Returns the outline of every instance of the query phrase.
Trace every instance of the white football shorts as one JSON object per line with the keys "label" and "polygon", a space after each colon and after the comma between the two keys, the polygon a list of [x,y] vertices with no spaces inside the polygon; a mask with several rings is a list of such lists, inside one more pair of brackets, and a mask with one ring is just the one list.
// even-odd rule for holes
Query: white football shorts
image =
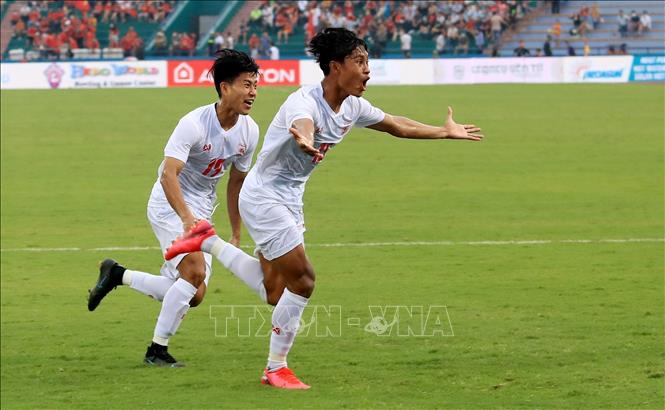
{"label": "white football shorts", "polygon": [[304,236],[305,228],[302,208],[292,208],[282,204],[273,203],[257,204],[244,200],[241,195],[239,202],[239,209],[243,222],[264,258],[268,260],[273,260],[289,252],[300,244],[304,244]]}
{"label": "white football shorts", "polygon": [[[171,207],[156,207],[148,206],[147,211],[148,219],[159,242],[163,254],[175,239],[183,233],[182,222],[180,218]],[[161,275],[176,280],[180,275],[177,269],[178,264],[188,254],[184,253],[177,256],[169,261],[165,261],[160,270]],[[206,275],[204,281],[207,287],[211,273],[212,255],[203,252],[206,268]],[[197,214],[195,210],[192,210],[196,218],[206,219]]]}

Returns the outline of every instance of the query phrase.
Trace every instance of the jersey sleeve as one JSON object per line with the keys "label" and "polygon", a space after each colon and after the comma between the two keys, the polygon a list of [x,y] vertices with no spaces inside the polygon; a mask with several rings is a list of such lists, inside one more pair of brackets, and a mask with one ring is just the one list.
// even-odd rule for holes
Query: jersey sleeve
{"label": "jersey sleeve", "polygon": [[259,136],[259,128],[257,124],[252,122],[249,132],[248,145],[243,155],[235,159],[233,165],[238,171],[243,172],[248,172],[251,166],[251,162],[253,157],[254,152],[258,144]]}
{"label": "jersey sleeve", "polygon": [[301,119],[309,119],[314,121],[314,113],[316,105],[316,102],[299,91],[298,93],[292,94],[287,100],[284,107],[285,115],[285,124],[287,129],[291,127],[294,121]]}
{"label": "jersey sleeve", "polygon": [[358,118],[354,126],[357,127],[365,127],[381,122],[385,117],[385,113],[380,109],[370,104],[372,103],[361,97],[358,99],[359,105],[359,109]]}
{"label": "jersey sleeve", "polygon": [[182,118],[177,125],[170,137],[164,150],[164,155],[166,156],[175,158],[183,162],[187,162],[190,150],[194,147],[201,138],[199,129],[196,126],[189,118]]}

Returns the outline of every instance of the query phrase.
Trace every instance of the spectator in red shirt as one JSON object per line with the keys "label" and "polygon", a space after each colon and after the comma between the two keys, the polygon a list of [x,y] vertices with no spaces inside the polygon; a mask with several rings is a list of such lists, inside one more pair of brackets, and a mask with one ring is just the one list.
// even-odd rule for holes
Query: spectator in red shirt
{"label": "spectator in red shirt", "polygon": [[114,23],[115,21],[118,13],[114,13],[113,6],[110,2],[106,2],[103,7],[103,13],[102,22],[105,23],[109,21],[110,18]]}
{"label": "spectator in red shirt", "polygon": [[125,35],[120,41],[120,47],[124,50],[125,56],[131,55],[131,51],[134,46],[134,44],[137,34],[134,28],[130,26],[128,30]]}
{"label": "spectator in red shirt", "polygon": [[73,6],[80,11],[83,16],[83,18],[87,18],[88,13],[90,9],[90,5],[88,1],[89,0],[79,0],[74,2]]}
{"label": "spectator in red shirt", "polygon": [[75,39],[72,37],[68,36],[67,39],[67,43],[69,47],[70,51],[71,50],[79,48],[77,43]]}
{"label": "spectator in red shirt", "polygon": [[95,4],[92,14],[99,20],[102,19],[104,12],[104,5],[101,1],[97,1]]}
{"label": "spectator in red shirt", "polygon": [[260,40],[256,33],[253,33],[250,38],[248,42],[249,47],[252,58],[257,58],[258,56],[258,52],[260,44]]}
{"label": "spectator in red shirt", "polygon": [[86,34],[85,43],[84,41],[85,48],[91,49],[95,50],[100,48],[100,46],[99,42],[95,36],[93,32],[89,31]]}
{"label": "spectator in red shirt", "polygon": [[33,22],[34,24],[38,24],[41,16],[39,10],[35,9],[37,8],[32,8],[28,15],[28,18],[29,22]]}
{"label": "spectator in red shirt", "polygon": [[196,46],[195,41],[193,35],[190,35],[186,33],[183,33],[181,38],[180,41],[180,47],[182,51],[183,54],[186,55],[193,56],[195,49]]}
{"label": "spectator in red shirt", "polygon": [[26,31],[26,34],[28,38],[28,45],[32,47],[34,47],[35,42],[36,38],[41,36],[36,26],[32,25],[29,25]]}
{"label": "spectator in red shirt", "polygon": [[60,42],[56,34],[47,34],[45,41],[45,57],[50,59],[51,57],[55,58],[59,58],[60,50]]}

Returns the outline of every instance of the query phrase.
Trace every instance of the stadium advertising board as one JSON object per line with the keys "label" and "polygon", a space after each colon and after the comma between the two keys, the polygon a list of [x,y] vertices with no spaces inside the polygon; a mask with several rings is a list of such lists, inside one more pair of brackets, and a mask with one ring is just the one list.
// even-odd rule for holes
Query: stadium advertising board
{"label": "stadium advertising board", "polygon": [[20,63],[2,64],[1,89],[47,89],[70,88],[141,88],[166,87],[166,61],[131,61],[109,62],[82,62]]}
{"label": "stadium advertising board", "polygon": [[600,57],[564,57],[563,82],[570,82],[623,83],[627,82],[630,76],[633,58],[632,56],[602,56]]}
{"label": "stadium advertising board", "polygon": [[[208,72],[212,64],[212,60],[168,60],[168,87],[212,86],[212,78],[208,76]],[[260,86],[273,85],[300,85],[300,75],[299,62],[296,60],[258,60],[261,76],[259,82]]]}
{"label": "stadium advertising board", "polygon": [[[433,72],[431,59],[370,59],[369,66],[371,71],[369,85],[404,85],[433,84]],[[302,85],[309,85],[319,83],[323,78],[323,74],[319,66],[316,62],[309,60],[300,60],[300,76]]]}
{"label": "stadium advertising board", "polygon": [[634,56],[630,77],[630,81],[665,81],[665,56],[653,56],[643,55],[641,56]]}
{"label": "stadium advertising board", "polygon": [[434,81],[438,84],[465,84],[488,83],[552,83],[561,82],[561,70],[562,64],[561,59],[555,58],[469,58],[467,59],[440,59],[434,60]]}

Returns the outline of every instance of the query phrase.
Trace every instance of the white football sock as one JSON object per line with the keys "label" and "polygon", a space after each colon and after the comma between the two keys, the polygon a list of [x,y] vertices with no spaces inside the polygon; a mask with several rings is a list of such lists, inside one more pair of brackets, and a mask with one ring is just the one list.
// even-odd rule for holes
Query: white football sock
{"label": "white football sock", "polygon": [[263,283],[264,275],[259,260],[252,257],[236,247],[216,236],[213,236],[203,241],[201,245],[202,251],[209,253],[215,257],[230,271],[241,280],[257,294],[263,302],[267,301],[266,289]]}
{"label": "white football sock", "polygon": [[155,275],[139,271],[137,271],[126,269],[123,275],[122,283],[137,291],[153,298],[159,301],[163,300],[166,293],[176,280],[159,275]]}
{"label": "white football sock", "polygon": [[304,310],[308,302],[308,298],[292,293],[286,287],[283,293],[273,311],[272,320],[272,329],[270,344],[270,353],[268,359],[268,369],[272,371],[287,366],[286,358],[293,344],[297,332],[300,326],[300,321]]}
{"label": "white football sock", "polygon": [[174,335],[188,310],[190,306],[189,303],[192,298],[196,294],[197,288],[184,279],[178,278],[166,293],[163,300],[161,310],[155,328],[153,342],[163,345],[167,345],[169,337]]}

